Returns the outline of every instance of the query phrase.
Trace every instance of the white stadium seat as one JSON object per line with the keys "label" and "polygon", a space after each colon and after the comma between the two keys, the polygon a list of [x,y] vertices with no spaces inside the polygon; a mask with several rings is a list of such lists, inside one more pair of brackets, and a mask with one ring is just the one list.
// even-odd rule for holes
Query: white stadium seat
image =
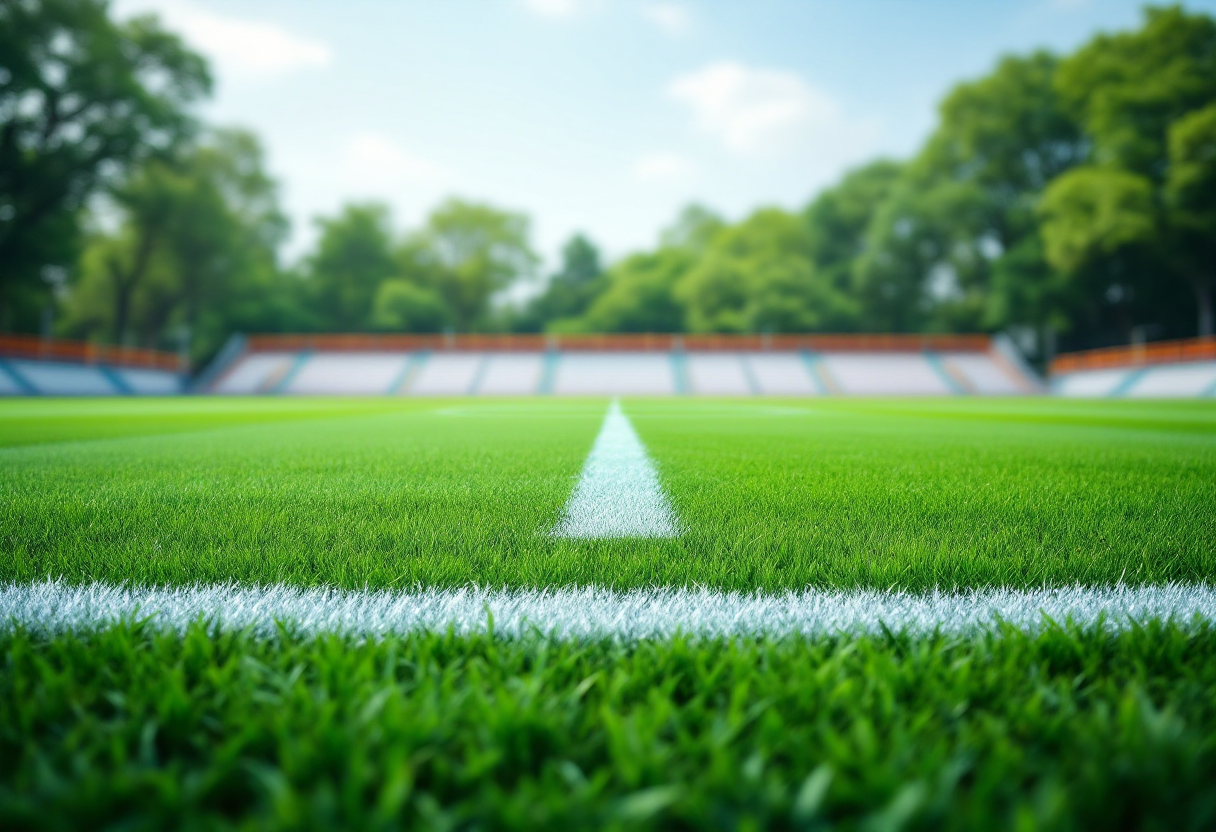
{"label": "white stadium seat", "polygon": [[452,354],[434,354],[427,357],[413,380],[403,392],[413,395],[445,395],[450,396],[473,394],[481,373],[488,357],[479,353],[454,353]]}
{"label": "white stadium seat", "polygon": [[786,353],[746,355],[744,358],[760,394],[794,396],[818,395],[822,393],[818,383],[814,380],[802,355]]}
{"label": "white stadium seat", "polygon": [[297,359],[297,354],[289,352],[269,352],[245,355],[223,374],[213,388],[213,392],[221,394],[244,395],[270,392],[274,392],[274,387],[284,379]]}
{"label": "white stadium seat", "polygon": [[1107,370],[1085,371],[1066,374],[1053,380],[1053,391],[1060,395],[1075,397],[1101,397],[1114,395],[1136,370],[1125,368]]}
{"label": "white stadium seat", "polygon": [[26,393],[25,388],[21,385],[3,367],[0,367],[0,396],[22,395]]}
{"label": "white stadium seat", "polygon": [[1151,367],[1127,390],[1126,395],[1133,397],[1191,397],[1200,396],[1216,388],[1216,363],[1203,363],[1171,365]]}
{"label": "white stadium seat", "polygon": [[116,368],[113,372],[119,377],[130,391],[139,395],[173,395],[182,392],[181,377],[169,371],[134,368]]}
{"label": "white stadium seat", "polygon": [[686,361],[686,368],[689,385],[689,392],[696,394],[734,396],[751,394],[753,391],[742,356],[738,354],[688,354]]}
{"label": "white stadium seat", "polygon": [[950,353],[941,355],[941,360],[946,367],[956,372],[969,392],[988,395],[1007,395],[1028,392],[1009,369],[991,355],[982,353]]}
{"label": "white stadium seat", "polygon": [[676,392],[675,375],[670,354],[662,353],[615,353],[607,354],[567,353],[562,355],[556,373],[553,392],[559,395],[671,395]]}
{"label": "white stadium seat", "polygon": [[931,365],[929,360],[922,354],[890,353],[875,352],[871,353],[852,353],[826,354],[821,357],[824,368],[843,393],[867,395],[902,395],[913,394],[924,395],[949,394],[954,391],[939,371]]}
{"label": "white stadium seat", "polygon": [[395,382],[401,378],[410,356],[404,353],[357,353],[327,353],[310,355],[291,376],[282,392],[296,394],[376,395],[389,393]]}
{"label": "white stadium seat", "polygon": [[[581,351],[516,350],[512,351],[347,351],[253,352],[239,357],[210,388],[210,392],[235,394],[392,395],[414,396],[637,395],[757,396],[1015,394],[1035,391],[1038,379],[994,353],[960,351],[945,353],[878,351],[797,352],[787,349],[781,352],[719,351]],[[1121,380],[1112,376],[1108,385],[1090,394],[1101,395]],[[128,384],[150,393],[151,381]],[[1199,385],[1198,377],[1185,385]]]}
{"label": "white stadium seat", "polygon": [[11,360],[8,365],[23,377],[42,395],[114,395],[123,392],[108,378],[103,370],[92,365],[20,360]]}
{"label": "white stadium seat", "polygon": [[532,395],[538,392],[543,376],[545,356],[539,353],[509,353],[490,355],[478,386],[474,392],[481,395]]}

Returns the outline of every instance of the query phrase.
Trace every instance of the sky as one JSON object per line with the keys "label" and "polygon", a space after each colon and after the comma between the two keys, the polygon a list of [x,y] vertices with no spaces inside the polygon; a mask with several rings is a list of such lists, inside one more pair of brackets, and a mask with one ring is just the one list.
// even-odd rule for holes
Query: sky
{"label": "sky", "polygon": [[[375,200],[390,204],[398,229],[417,227],[441,200],[456,195],[529,214],[534,245],[550,265],[571,233],[584,232],[612,259],[651,245],[684,205],[697,201],[734,220],[763,205],[798,208],[849,169],[877,157],[905,158],[913,154],[934,126],[936,105],[955,83],[987,73],[1003,53],[1073,49],[1100,31],[1134,27],[1142,17],[1136,0],[458,0],[114,0],[118,17],[152,11],[210,60],[218,84],[199,114],[212,124],[251,128],[261,137],[293,226],[285,257],[297,259],[316,241],[315,217],[335,214],[345,202]],[[1216,14],[1216,0],[1193,0],[1186,6]]]}

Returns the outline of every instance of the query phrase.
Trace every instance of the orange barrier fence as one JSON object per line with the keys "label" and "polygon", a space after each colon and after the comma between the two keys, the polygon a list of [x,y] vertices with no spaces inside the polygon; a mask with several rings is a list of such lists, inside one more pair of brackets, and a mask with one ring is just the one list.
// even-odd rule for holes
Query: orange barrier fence
{"label": "orange barrier fence", "polygon": [[183,370],[179,357],[175,354],[151,350],[108,346],[86,342],[44,339],[35,336],[0,334],[0,356],[14,358],[159,369],[177,372]]}
{"label": "orange barrier fence", "polygon": [[1185,339],[1090,350],[1059,355],[1052,361],[1050,370],[1052,375],[1056,375],[1085,370],[1092,370],[1174,363],[1216,360],[1216,337]]}
{"label": "orange barrier fence", "polygon": [[329,352],[354,351],[421,351],[533,352],[549,350],[611,352],[667,352],[680,349],[691,352],[780,350],[915,352],[927,350],[951,352],[987,352],[991,346],[988,335],[842,334],[806,335],[694,335],[648,334],[532,335],[510,334],[413,335],[367,334],[291,334],[287,335],[252,335],[247,340],[247,350],[257,352],[314,350]]}

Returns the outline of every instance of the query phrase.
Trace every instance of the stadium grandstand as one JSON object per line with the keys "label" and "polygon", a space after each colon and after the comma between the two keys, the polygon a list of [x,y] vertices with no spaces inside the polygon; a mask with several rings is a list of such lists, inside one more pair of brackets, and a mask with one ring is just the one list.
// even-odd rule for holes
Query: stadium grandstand
{"label": "stadium grandstand", "polygon": [[1058,356],[1051,364],[1051,390],[1058,395],[1083,397],[1179,398],[1216,396],[1216,337],[1207,337],[1092,350]]}
{"label": "stadium grandstand", "polygon": [[257,336],[233,339],[194,387],[199,392],[239,395],[255,394],[452,396],[539,395],[614,395],[805,396],[828,395],[1012,395],[1039,392],[1043,385],[1006,340],[980,335],[649,335],[554,336],[490,335],[380,336],[375,335]]}
{"label": "stadium grandstand", "polygon": [[47,396],[172,395],[185,391],[187,376],[185,362],[174,354],[149,350],[105,346],[89,343],[4,334],[0,336],[0,395],[43,395]]}
{"label": "stadium grandstand", "polygon": [[570,396],[587,395],[819,396],[824,395],[1012,395],[1044,393],[1067,397],[1216,398],[1216,338],[1200,338],[1092,350],[1056,356],[1045,384],[1005,336],[969,335],[491,335],[351,335],[236,335],[192,382],[184,359],[172,353],[16,335],[0,335],[0,396],[172,395],[187,392],[224,395]]}

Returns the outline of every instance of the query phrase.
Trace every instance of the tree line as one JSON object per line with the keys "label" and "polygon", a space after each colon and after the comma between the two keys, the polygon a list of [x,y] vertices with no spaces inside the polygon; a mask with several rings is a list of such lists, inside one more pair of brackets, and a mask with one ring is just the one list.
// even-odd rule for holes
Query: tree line
{"label": "tree line", "polygon": [[0,6],[0,328],[168,349],[188,342],[195,359],[206,359],[235,331],[377,332],[502,331],[533,332],[1010,332],[1031,355],[1145,339],[1212,334],[1216,285],[1216,20],[1175,7],[1147,8],[1139,29],[1097,36],[1068,56],[1042,51],[1002,58],[987,76],[957,85],[940,104],[937,125],[918,153],[908,160],[879,160],[849,172],[798,211],[769,206],[733,223],[702,206],[689,206],[663,231],[657,246],[606,264],[592,240],[576,234],[563,248],[556,272],[540,276],[525,214],[456,198],[442,203],[418,229],[399,230],[384,204],[350,204],[317,221],[317,243],[298,263],[284,264],[278,255],[289,228],[255,134],[205,125],[191,113],[212,88],[207,63],[151,16],[115,21],[105,0],[6,0]]}

